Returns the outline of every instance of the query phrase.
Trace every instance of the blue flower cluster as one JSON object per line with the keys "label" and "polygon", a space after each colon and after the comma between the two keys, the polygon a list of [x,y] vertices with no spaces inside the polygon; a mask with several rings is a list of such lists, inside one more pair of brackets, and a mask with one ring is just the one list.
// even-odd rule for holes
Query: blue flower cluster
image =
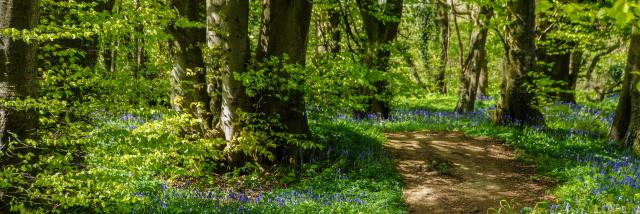
{"label": "blue flower cluster", "polygon": [[271,211],[291,209],[294,207],[305,206],[314,206],[319,208],[356,207],[363,207],[367,206],[365,201],[368,196],[364,192],[358,193],[335,193],[317,192],[312,188],[304,190],[273,191],[245,193],[219,189],[211,191],[188,190],[184,188],[171,188],[161,184],[161,191],[156,193],[135,193],[134,196],[139,197],[142,201],[146,200],[151,203],[149,207],[141,204],[141,208],[135,207],[133,212],[159,212],[175,210],[184,211],[205,211],[213,213],[259,213],[265,211]]}
{"label": "blue flower cluster", "polygon": [[107,111],[102,111],[100,112],[95,112],[91,114],[91,115],[95,121],[101,121],[113,127],[131,130],[137,129],[140,125],[150,122],[161,120],[165,116],[161,113],[148,115],[139,115],[131,113],[115,114],[111,113]]}

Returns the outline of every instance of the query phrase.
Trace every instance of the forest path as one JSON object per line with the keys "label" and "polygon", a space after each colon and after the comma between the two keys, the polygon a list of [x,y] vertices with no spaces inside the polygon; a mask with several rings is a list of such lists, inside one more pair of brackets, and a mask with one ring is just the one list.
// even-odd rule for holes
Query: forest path
{"label": "forest path", "polygon": [[554,199],[550,196],[545,194],[545,190],[553,186],[552,182],[532,178],[535,168],[516,160],[516,153],[506,145],[500,142],[485,138],[470,138],[459,132],[414,132],[386,133],[387,141],[385,147],[394,156],[396,169],[401,173],[405,183],[404,197],[411,213],[486,213],[487,209],[499,207],[500,200],[504,199],[528,206],[533,206],[535,202]]}

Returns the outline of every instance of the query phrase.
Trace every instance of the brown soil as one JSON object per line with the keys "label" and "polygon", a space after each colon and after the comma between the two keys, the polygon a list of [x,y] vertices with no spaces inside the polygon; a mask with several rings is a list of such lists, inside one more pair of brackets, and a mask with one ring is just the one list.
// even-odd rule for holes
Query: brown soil
{"label": "brown soil", "polygon": [[433,132],[408,132],[406,133],[386,133],[388,140],[386,147],[392,154],[396,161],[396,168],[402,174],[405,184],[404,196],[411,213],[486,213],[489,208],[499,208],[501,200],[506,200],[518,207],[527,206],[534,206],[536,202],[545,200],[553,202],[553,197],[544,193],[554,184],[548,180],[535,175],[535,167],[516,160],[516,153],[506,145],[500,142],[485,138],[469,138],[458,132],[441,133]]}

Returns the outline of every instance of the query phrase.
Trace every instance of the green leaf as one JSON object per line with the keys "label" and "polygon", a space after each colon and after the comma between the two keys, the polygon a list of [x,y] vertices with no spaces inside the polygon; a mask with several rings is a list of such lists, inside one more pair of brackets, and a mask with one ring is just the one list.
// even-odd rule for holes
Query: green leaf
{"label": "green leaf", "polygon": [[552,8],[554,6],[553,3],[548,0],[541,0],[537,2],[536,9],[536,13],[540,13],[545,12]]}

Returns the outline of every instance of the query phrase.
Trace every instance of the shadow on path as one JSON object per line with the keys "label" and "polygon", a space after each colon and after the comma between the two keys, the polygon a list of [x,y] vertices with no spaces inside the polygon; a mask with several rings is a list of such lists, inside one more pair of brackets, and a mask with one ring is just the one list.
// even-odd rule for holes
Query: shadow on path
{"label": "shadow on path", "polygon": [[402,174],[405,184],[404,196],[411,213],[486,213],[487,209],[499,207],[500,200],[514,201],[525,206],[534,206],[536,202],[554,199],[544,192],[552,187],[553,183],[539,178],[535,179],[535,167],[517,161],[515,152],[506,145],[500,142],[485,138],[470,138],[459,132],[405,132],[403,133],[389,133],[385,134],[388,140],[384,147],[393,154],[397,170]]}

